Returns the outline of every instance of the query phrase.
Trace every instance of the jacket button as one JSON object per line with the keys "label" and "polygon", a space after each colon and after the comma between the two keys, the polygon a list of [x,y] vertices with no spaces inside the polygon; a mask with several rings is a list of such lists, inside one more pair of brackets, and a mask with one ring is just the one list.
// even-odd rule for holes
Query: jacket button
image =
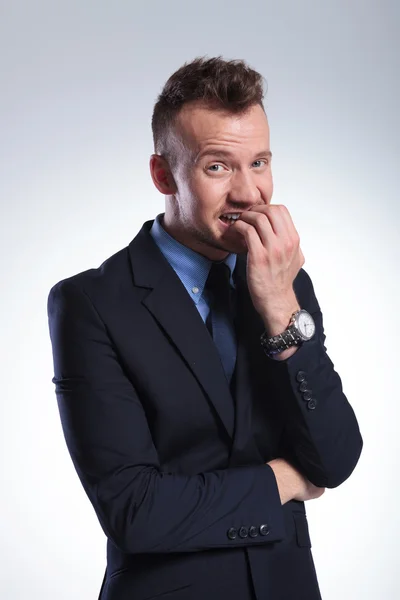
{"label": "jacket button", "polygon": [[239,536],[242,538],[246,538],[248,535],[248,531],[246,527],[241,527],[239,530]]}
{"label": "jacket button", "polygon": [[234,540],[237,536],[237,529],[233,527],[228,530],[227,535],[229,539]]}
{"label": "jacket button", "polygon": [[300,391],[303,392],[307,391],[308,389],[308,383],[305,379],[304,381],[300,383],[299,388]]}
{"label": "jacket button", "polygon": [[260,534],[264,536],[269,534],[269,528],[267,524],[264,524],[259,527]]}
{"label": "jacket button", "polygon": [[253,538],[258,536],[258,531],[257,527],[253,526],[252,525],[249,529],[249,536]]}
{"label": "jacket button", "polygon": [[312,397],[312,393],[308,390],[303,393],[303,397],[304,401],[308,402],[309,401],[310,401]]}
{"label": "jacket button", "polygon": [[310,399],[308,402],[307,406],[309,410],[314,410],[316,408],[317,404],[317,400],[315,399]]}
{"label": "jacket button", "polygon": [[299,371],[296,376],[297,381],[301,383],[301,382],[306,381],[306,373],[303,371]]}

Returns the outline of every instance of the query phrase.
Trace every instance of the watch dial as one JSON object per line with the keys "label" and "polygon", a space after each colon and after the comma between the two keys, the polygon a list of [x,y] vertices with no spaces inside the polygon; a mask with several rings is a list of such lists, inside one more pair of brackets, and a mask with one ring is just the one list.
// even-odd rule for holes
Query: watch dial
{"label": "watch dial", "polygon": [[309,313],[305,311],[301,311],[298,316],[298,320],[297,325],[300,333],[306,341],[307,340],[311,339],[315,332],[315,324],[313,319]]}

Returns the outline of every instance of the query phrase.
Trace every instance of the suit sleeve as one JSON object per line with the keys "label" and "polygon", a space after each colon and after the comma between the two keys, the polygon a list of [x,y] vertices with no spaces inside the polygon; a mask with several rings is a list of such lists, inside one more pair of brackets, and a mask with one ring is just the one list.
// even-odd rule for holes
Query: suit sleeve
{"label": "suit sleeve", "polygon": [[322,313],[309,276],[302,268],[294,283],[294,287],[300,306],[312,314],[316,324],[316,332],[312,340],[303,344],[288,360],[276,361],[266,357],[271,380],[281,401],[286,425],[283,440],[283,455],[307,477],[315,486],[333,488],[344,482],[354,470],[361,453],[363,442],[355,414],[343,391],[340,377],[326,351]]}
{"label": "suit sleeve", "polygon": [[[187,475],[163,472],[151,434],[141,400],[123,369],[104,324],[87,293],[68,278],[58,283],[50,290],[47,307],[54,366],[55,390],[66,444],[80,480],[93,506],[105,534],[121,551],[129,553],[193,552],[213,548],[231,548],[276,542],[285,536],[283,513],[274,473],[268,465],[248,466]],[[252,525],[257,528],[258,537],[240,537],[239,530]]]}

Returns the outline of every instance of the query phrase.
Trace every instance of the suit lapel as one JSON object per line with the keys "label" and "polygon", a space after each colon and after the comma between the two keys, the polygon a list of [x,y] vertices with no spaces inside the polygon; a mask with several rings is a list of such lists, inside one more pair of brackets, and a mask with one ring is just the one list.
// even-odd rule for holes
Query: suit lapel
{"label": "suit lapel", "polygon": [[147,221],[129,246],[129,253],[135,286],[149,288],[149,294],[144,297],[142,302],[154,317],[193,373],[214,407],[229,436],[232,438],[234,426],[234,411],[233,400],[217,350],[207,329],[197,309],[182,283],[157,246],[149,233],[153,221]]}

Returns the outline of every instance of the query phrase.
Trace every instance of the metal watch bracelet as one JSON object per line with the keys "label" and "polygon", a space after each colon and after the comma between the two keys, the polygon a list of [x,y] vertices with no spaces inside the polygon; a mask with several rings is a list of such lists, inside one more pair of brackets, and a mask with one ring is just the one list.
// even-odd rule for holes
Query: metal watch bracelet
{"label": "metal watch bracelet", "polygon": [[263,333],[260,338],[261,344],[265,352],[268,356],[272,356],[281,352],[295,345],[299,345],[303,341],[301,337],[297,332],[295,328],[291,326],[280,334],[270,337],[268,336],[267,331]]}

